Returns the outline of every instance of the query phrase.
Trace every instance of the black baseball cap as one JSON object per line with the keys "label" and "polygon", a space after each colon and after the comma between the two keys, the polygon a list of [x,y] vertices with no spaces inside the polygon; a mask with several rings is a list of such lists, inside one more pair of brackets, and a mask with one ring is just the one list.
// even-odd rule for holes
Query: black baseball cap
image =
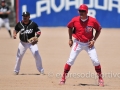
{"label": "black baseball cap", "polygon": [[1,0],[1,2],[5,2],[5,0]]}
{"label": "black baseball cap", "polygon": [[30,16],[30,13],[28,12],[23,12],[22,16]]}

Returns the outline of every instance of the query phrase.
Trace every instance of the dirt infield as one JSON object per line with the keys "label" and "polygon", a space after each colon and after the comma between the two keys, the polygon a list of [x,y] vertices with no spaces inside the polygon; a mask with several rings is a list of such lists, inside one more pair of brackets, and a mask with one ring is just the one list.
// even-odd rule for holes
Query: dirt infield
{"label": "dirt infield", "polygon": [[58,85],[60,80],[61,74],[62,74],[64,65],[68,59],[71,48],[68,45],[68,35],[67,28],[62,27],[58,28],[54,28],[41,28],[42,33],[40,38],[39,39],[38,45],[41,57],[42,57],[43,66],[45,70],[45,75],[40,75],[36,68],[35,61],[29,49],[28,49],[23,58],[21,66],[20,74],[16,76],[14,74],[13,76],[13,71],[15,63],[17,48],[19,43],[19,39],[18,38],[15,40],[10,38],[8,32],[4,28],[0,29],[0,90],[120,90],[120,51],[119,53],[120,47],[120,30],[118,29],[102,29],[101,35],[98,39],[95,44],[98,55],[99,61],[101,62],[102,70],[104,78],[105,83],[105,87],[101,87],[97,86],[97,79],[95,74],[94,68],[91,61],[89,57],[85,51],[82,51],[77,58],[69,73],[69,75],[67,78],[66,84],[62,86]]}

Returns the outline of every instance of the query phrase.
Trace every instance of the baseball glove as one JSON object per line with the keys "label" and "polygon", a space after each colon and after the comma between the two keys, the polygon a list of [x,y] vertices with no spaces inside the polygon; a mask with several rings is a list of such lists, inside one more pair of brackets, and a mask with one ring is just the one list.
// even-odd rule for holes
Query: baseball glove
{"label": "baseball glove", "polygon": [[37,37],[33,37],[29,39],[28,38],[28,42],[32,44],[32,45],[37,44],[38,40],[38,38]]}

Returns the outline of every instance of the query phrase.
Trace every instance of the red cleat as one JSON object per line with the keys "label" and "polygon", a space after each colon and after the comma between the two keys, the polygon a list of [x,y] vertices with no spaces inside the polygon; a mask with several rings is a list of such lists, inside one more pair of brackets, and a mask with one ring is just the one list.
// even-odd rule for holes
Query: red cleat
{"label": "red cleat", "polygon": [[64,79],[62,79],[59,84],[60,85],[64,85],[66,80]]}
{"label": "red cleat", "polygon": [[103,79],[99,79],[98,81],[98,85],[102,87],[104,87],[104,83]]}

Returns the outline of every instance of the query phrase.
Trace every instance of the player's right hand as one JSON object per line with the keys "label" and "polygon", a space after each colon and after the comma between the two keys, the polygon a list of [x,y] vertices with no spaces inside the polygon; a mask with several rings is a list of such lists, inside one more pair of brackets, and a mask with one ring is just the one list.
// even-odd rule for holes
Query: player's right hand
{"label": "player's right hand", "polygon": [[89,48],[92,48],[94,45],[95,41],[93,40],[92,39],[89,43]]}
{"label": "player's right hand", "polygon": [[14,33],[13,38],[16,39],[17,34],[16,36]]}
{"label": "player's right hand", "polygon": [[69,40],[69,46],[71,47],[73,44],[73,40]]}

